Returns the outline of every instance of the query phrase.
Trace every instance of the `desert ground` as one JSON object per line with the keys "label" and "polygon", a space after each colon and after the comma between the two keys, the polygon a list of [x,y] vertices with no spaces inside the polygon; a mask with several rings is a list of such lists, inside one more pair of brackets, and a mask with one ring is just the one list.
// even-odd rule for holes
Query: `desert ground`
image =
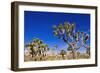
{"label": "desert ground", "polygon": [[34,61],[48,61],[61,60],[72,60],[85,59],[89,59],[90,57],[88,54],[84,53],[78,53],[80,52],[75,53],[75,56],[77,57],[73,58],[72,59],[72,55],[71,52],[68,52],[64,55],[63,56],[58,54],[58,55],[51,54],[43,56],[36,56],[32,57],[31,55],[24,55],[24,60],[25,62]]}

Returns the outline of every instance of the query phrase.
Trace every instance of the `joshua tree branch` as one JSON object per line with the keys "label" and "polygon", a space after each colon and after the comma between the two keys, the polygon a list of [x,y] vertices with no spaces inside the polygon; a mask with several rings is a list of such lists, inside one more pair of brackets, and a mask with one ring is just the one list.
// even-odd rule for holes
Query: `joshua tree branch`
{"label": "joshua tree branch", "polygon": [[65,42],[69,45],[71,46],[70,42],[66,39],[63,37],[64,42]]}

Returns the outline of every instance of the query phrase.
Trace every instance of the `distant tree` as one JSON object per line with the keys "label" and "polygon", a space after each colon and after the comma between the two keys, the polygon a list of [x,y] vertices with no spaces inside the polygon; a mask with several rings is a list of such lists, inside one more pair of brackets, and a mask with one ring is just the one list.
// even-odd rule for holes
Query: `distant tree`
{"label": "distant tree", "polygon": [[[53,33],[56,37],[62,40],[68,45],[68,51],[71,51],[73,56],[71,57],[74,59],[76,58],[75,53],[78,49],[80,49],[83,45],[85,48],[90,49],[90,47],[89,46],[87,47],[86,43],[89,37],[89,35],[88,34],[85,35],[85,33],[83,32],[78,31],[78,32],[75,32],[75,24],[73,23],[71,24],[67,22],[64,22],[64,24],[61,23],[57,27],[56,25],[53,26]],[[80,45],[78,43],[80,43]],[[88,51],[89,52],[89,50]],[[88,36],[87,36],[88,35]],[[82,41],[81,40],[82,40]],[[81,42],[80,42],[81,41]]]}
{"label": "distant tree", "polygon": [[58,45],[54,45],[54,48],[57,49],[58,47]]}
{"label": "distant tree", "polygon": [[62,57],[62,59],[65,59],[65,56],[63,55],[66,55],[66,51],[64,50],[62,50],[61,49],[60,54]]}
{"label": "distant tree", "polygon": [[53,55],[57,52],[54,52],[57,50],[58,46],[59,45],[54,45],[53,48],[50,49]]}

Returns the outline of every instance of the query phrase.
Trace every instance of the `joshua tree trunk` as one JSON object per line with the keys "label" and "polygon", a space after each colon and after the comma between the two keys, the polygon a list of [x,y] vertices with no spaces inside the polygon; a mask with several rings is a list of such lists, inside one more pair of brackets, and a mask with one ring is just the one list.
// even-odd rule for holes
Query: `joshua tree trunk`
{"label": "joshua tree trunk", "polygon": [[75,50],[72,50],[72,59],[76,59],[75,52]]}
{"label": "joshua tree trunk", "polygon": [[29,53],[32,55],[32,59],[34,55],[33,52],[34,54],[33,48],[30,48],[31,52]]}
{"label": "joshua tree trunk", "polygon": [[65,58],[63,54],[62,57],[63,61]]}
{"label": "joshua tree trunk", "polygon": [[86,55],[87,53],[90,57],[90,46],[86,45],[83,46],[86,48]]}
{"label": "joshua tree trunk", "polygon": [[90,57],[90,48],[87,48],[86,52]]}

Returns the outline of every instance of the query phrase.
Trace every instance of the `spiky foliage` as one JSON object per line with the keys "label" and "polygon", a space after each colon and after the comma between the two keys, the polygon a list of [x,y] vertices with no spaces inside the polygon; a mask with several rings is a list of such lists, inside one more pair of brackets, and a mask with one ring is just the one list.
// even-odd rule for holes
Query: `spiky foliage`
{"label": "spiky foliage", "polygon": [[[89,50],[90,48],[90,47],[86,45],[87,39],[88,41],[89,36],[87,33],[86,36],[84,32],[77,31],[79,32],[75,32],[75,24],[73,23],[71,24],[67,22],[64,22],[64,24],[60,23],[58,26],[54,25],[53,26],[53,33],[57,38],[61,39],[66,43],[68,44],[68,51],[71,51],[73,55],[73,59],[77,58],[75,56],[75,52],[83,46],[86,48],[87,48],[88,52],[87,50],[88,54],[89,52],[88,48]],[[81,45],[78,44],[79,42],[80,44]],[[80,41],[81,41],[81,42],[80,43]]]}
{"label": "spiky foliage", "polygon": [[36,56],[40,57],[41,60],[46,54],[45,52],[49,50],[48,45],[44,44],[42,40],[35,38],[36,39],[32,39],[34,40],[28,44],[25,45],[25,47],[29,47],[30,51],[30,54],[33,56],[31,57],[36,57]]}

